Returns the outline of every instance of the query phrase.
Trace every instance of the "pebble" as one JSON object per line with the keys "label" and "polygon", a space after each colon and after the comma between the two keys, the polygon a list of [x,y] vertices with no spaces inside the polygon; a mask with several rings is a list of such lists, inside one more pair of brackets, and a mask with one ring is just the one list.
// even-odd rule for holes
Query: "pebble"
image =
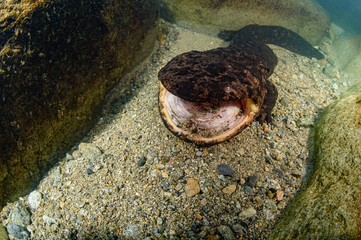
{"label": "pebble", "polygon": [[168,181],[169,180],[165,180],[161,182],[161,186],[163,190],[169,190],[170,185]]}
{"label": "pebble", "polygon": [[280,103],[286,107],[288,106],[290,101],[288,100],[290,99],[285,98],[281,98],[279,101]]}
{"label": "pebble", "polygon": [[284,193],[281,189],[278,189],[276,193],[276,198],[279,202],[280,201],[283,199]]}
{"label": "pebble", "polygon": [[61,181],[61,176],[60,167],[58,166],[56,167],[55,168],[53,172],[53,186],[54,186],[58,185]]}
{"label": "pebble", "polygon": [[25,227],[30,224],[31,221],[30,214],[26,208],[20,203],[17,203],[14,207],[11,213],[11,219],[12,223]]}
{"label": "pebble", "polygon": [[169,232],[169,235],[172,236],[176,235],[176,233],[172,228]]}
{"label": "pebble", "polygon": [[243,189],[246,194],[253,196],[254,194],[254,193],[253,189],[249,186],[244,186],[244,189]]}
{"label": "pebble", "polygon": [[30,237],[30,233],[23,227],[16,224],[9,224],[7,227],[7,229],[8,233],[16,238],[21,239],[26,239]]}
{"label": "pebble", "polygon": [[272,199],[273,198],[275,194],[270,190],[269,191],[268,189],[266,194],[269,199]]}
{"label": "pebble", "polygon": [[231,193],[235,192],[236,188],[236,184],[232,184],[230,185],[226,186],[228,187],[223,188],[222,192],[225,194],[233,194]]}
{"label": "pebble", "polygon": [[176,192],[177,191],[180,191],[183,187],[181,183],[178,183],[175,187]]}
{"label": "pebble", "polygon": [[235,174],[233,170],[229,165],[223,163],[218,165],[216,171],[217,173],[225,176],[229,176],[233,177]]}
{"label": "pebble", "polygon": [[167,179],[169,178],[169,175],[167,171],[162,171],[161,174],[162,178]]}
{"label": "pebble", "polygon": [[83,157],[90,160],[90,161],[94,161],[101,156],[102,153],[101,153],[100,149],[93,144],[89,143],[80,143],[78,147],[79,152],[81,153]]}
{"label": "pebble", "polygon": [[192,178],[187,178],[186,180],[187,182],[184,188],[185,189],[185,193],[187,197],[192,197],[196,195],[200,192],[200,187],[196,179]]}
{"label": "pebble", "polygon": [[141,237],[141,231],[139,226],[134,224],[128,224],[125,229],[123,233],[124,236],[128,238],[131,238],[136,239]]}
{"label": "pebble", "polygon": [[87,167],[86,172],[88,175],[94,174],[94,171],[92,169],[88,168]]}
{"label": "pebble", "polygon": [[336,76],[337,70],[334,68],[330,66],[326,66],[323,71],[326,76],[330,78],[335,78]]}
{"label": "pebble", "polygon": [[146,163],[146,156],[145,158],[144,156],[140,158],[137,163],[138,166],[144,166]]}
{"label": "pebble", "polygon": [[225,225],[222,225],[217,227],[217,230],[222,237],[224,238],[222,239],[229,240],[234,240],[235,238],[234,234],[230,227]]}
{"label": "pebble", "polygon": [[259,181],[260,177],[258,174],[254,174],[256,175],[252,175],[247,178],[246,184],[251,187],[253,187],[251,188],[255,187],[256,183]]}
{"label": "pebble", "polygon": [[160,217],[158,217],[157,220],[157,225],[163,225],[163,219]]}
{"label": "pebble", "polygon": [[313,121],[312,117],[301,117],[303,118],[299,118],[296,122],[297,127],[312,127],[314,124],[314,119]]}
{"label": "pebble", "polygon": [[45,215],[43,215],[43,219],[46,224],[50,226],[51,225],[56,223],[56,220],[53,218],[49,217]]}
{"label": "pebble", "polygon": [[207,240],[219,240],[219,238],[217,236],[213,235],[208,235],[207,238]]}
{"label": "pebble", "polygon": [[257,211],[252,207],[250,207],[240,212],[239,217],[239,218],[244,219],[251,217],[257,214]]}
{"label": "pebble", "polygon": [[284,209],[286,206],[286,202],[285,201],[281,201],[277,204],[277,208],[280,209]]}
{"label": "pebble", "polygon": [[277,173],[278,177],[283,178],[284,177],[284,173],[281,169],[277,168],[275,168],[274,167],[273,172]]}
{"label": "pebble", "polygon": [[172,197],[172,193],[168,192],[164,192],[163,195],[163,196],[167,198],[171,198]]}
{"label": "pebble", "polygon": [[74,158],[71,154],[67,153],[65,159],[69,161],[72,160],[74,160]]}
{"label": "pebble", "polygon": [[35,210],[39,207],[41,203],[42,197],[41,193],[37,191],[34,191],[30,193],[28,198],[28,202],[30,207]]}
{"label": "pebble", "polygon": [[231,226],[232,230],[237,233],[244,233],[246,231],[245,227],[240,224],[235,224]]}
{"label": "pebble", "polygon": [[156,166],[157,169],[162,170],[165,168],[165,165],[160,163],[157,163]]}

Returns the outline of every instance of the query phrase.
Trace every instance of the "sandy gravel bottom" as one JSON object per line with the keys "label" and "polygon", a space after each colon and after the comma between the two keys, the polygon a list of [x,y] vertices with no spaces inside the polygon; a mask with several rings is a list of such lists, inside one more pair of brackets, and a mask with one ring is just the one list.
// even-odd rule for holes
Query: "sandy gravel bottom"
{"label": "sandy gravel bottom", "polygon": [[[1,213],[1,222],[5,226],[15,222],[11,215],[17,204],[24,207],[31,216],[31,224],[26,227],[31,234],[31,239],[231,239],[263,239],[267,237],[288,203],[295,195],[308,168],[306,163],[312,153],[310,135],[313,124],[321,110],[336,99],[348,86],[343,75],[325,61],[311,60],[275,46],[271,46],[278,57],[279,63],[270,79],[278,89],[279,97],[273,112],[273,123],[261,125],[255,122],[240,134],[225,143],[203,148],[184,141],[173,135],[164,125],[159,115],[157,98],[158,90],[157,72],[172,58],[178,54],[192,50],[205,50],[226,45],[221,40],[171,25],[165,24],[163,33],[159,35],[159,49],[140,66],[125,77],[124,82],[131,83],[131,90],[125,92],[120,85],[110,94],[101,119],[79,146],[75,146],[49,173],[41,182],[36,190],[41,194],[40,207],[30,208],[27,195],[15,203],[9,203]],[[216,167],[224,163],[233,170],[233,176],[224,176]],[[225,170],[232,175],[231,170]]]}

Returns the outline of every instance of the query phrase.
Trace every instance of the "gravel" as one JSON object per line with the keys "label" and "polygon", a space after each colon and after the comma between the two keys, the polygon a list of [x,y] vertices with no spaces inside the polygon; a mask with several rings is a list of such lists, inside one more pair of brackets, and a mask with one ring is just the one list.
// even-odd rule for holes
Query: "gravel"
{"label": "gravel", "polygon": [[[340,73],[324,60],[320,61],[299,56],[279,47],[271,46],[279,59],[277,67],[270,79],[278,89],[279,97],[272,114],[273,124],[253,123],[240,134],[224,143],[205,148],[184,141],[173,135],[164,125],[159,115],[157,101],[158,86],[157,73],[170,59],[178,54],[195,49],[205,50],[224,45],[222,40],[163,23],[159,49],[124,79],[134,85],[126,92],[119,86],[110,93],[105,105],[102,117],[88,135],[53,167],[35,189],[41,196],[41,204],[38,197],[35,202],[32,196],[26,196],[4,207],[0,214],[0,221],[8,230],[11,239],[19,236],[32,239],[152,239],[156,238],[169,239],[266,239],[277,222],[288,203],[300,188],[307,167],[306,162],[312,152],[310,138],[311,123],[322,109],[333,101],[348,87],[345,74]],[[28,226],[20,226],[10,215],[22,204],[31,218]],[[322,71],[327,67],[327,77]]]}

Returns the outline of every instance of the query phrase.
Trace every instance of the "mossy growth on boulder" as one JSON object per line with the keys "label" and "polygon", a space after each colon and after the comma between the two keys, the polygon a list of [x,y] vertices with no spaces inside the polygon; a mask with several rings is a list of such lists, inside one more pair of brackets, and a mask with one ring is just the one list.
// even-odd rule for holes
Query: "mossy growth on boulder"
{"label": "mossy growth on boulder", "polygon": [[313,171],[305,186],[287,208],[281,220],[272,232],[270,239],[361,239],[361,179],[360,181],[361,172],[361,83],[353,87],[341,97],[341,99],[327,107],[315,127],[314,132],[314,144]]}

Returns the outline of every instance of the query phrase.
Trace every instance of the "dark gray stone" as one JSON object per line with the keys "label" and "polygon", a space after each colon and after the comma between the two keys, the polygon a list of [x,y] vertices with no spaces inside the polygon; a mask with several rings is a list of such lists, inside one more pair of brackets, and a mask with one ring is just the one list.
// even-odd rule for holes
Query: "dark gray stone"
{"label": "dark gray stone", "polygon": [[254,194],[253,189],[249,186],[244,186],[244,192],[249,195],[253,196]]}
{"label": "dark gray stone", "polygon": [[274,167],[273,172],[277,173],[278,177],[283,178],[284,177],[284,173],[281,169],[275,168]]}
{"label": "dark gray stone", "polygon": [[235,174],[233,170],[229,165],[225,164],[224,165],[223,163],[218,165],[216,171],[217,173],[225,176],[229,176],[233,177]]}
{"label": "dark gray stone", "polygon": [[86,171],[88,175],[94,174],[94,171],[92,169],[88,168],[87,167]]}
{"label": "dark gray stone", "polygon": [[146,159],[147,161],[146,156],[145,158],[144,156],[140,158],[137,163],[138,166],[144,166],[146,163]]}
{"label": "dark gray stone", "polygon": [[254,174],[256,175],[249,176],[246,181],[246,184],[251,187],[253,187],[251,188],[255,187],[256,183],[259,181],[260,177],[258,174]]}

